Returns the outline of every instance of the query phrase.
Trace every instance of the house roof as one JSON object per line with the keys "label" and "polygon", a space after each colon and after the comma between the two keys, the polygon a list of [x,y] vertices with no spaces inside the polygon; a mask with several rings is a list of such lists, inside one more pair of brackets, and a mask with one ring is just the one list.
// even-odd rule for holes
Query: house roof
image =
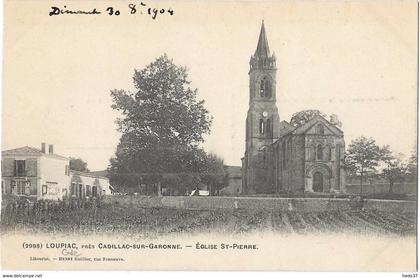
{"label": "house roof", "polygon": [[39,149],[32,147],[28,146],[24,146],[19,148],[7,150],[2,151],[2,156],[40,156],[51,157],[61,159],[69,160],[69,158],[56,154],[44,153]]}
{"label": "house roof", "polygon": [[[72,170],[70,170],[70,174],[71,173],[76,176],[82,176],[95,178],[108,179],[107,177],[103,176],[101,176],[94,173],[96,172],[84,172]],[[101,171],[96,171],[99,172]]]}
{"label": "house roof", "polygon": [[102,170],[98,171],[90,171],[89,173],[96,176],[103,177],[107,177],[108,171],[106,170]]}
{"label": "house roof", "polygon": [[238,177],[242,177],[242,173],[241,166],[233,166],[225,165],[225,171],[228,177],[231,178]]}

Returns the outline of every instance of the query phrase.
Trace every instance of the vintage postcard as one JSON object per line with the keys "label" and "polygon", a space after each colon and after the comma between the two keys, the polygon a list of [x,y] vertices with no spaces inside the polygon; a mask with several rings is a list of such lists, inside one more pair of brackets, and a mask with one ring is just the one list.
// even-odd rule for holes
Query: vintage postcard
{"label": "vintage postcard", "polygon": [[126,1],[6,1],[4,6],[3,71],[2,81],[1,234],[1,268],[19,270],[185,270],[298,271],[417,271],[417,171],[418,1]]}

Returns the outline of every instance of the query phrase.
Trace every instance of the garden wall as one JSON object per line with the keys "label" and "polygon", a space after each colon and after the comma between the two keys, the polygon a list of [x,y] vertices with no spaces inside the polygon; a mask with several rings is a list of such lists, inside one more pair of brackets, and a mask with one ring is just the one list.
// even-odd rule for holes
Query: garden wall
{"label": "garden wall", "polygon": [[364,202],[363,207],[367,209],[373,209],[388,212],[399,212],[403,213],[408,212],[416,212],[417,205],[415,201],[392,200],[391,200],[366,199]]}
{"label": "garden wall", "polygon": [[[184,196],[165,196],[161,197],[151,196],[106,196],[104,201],[108,203],[120,204],[125,206],[138,208],[143,207],[164,207],[186,209],[229,209],[266,210],[295,211],[307,211],[309,212],[320,211],[349,210],[361,207],[361,203],[354,199],[316,198],[285,198],[263,197],[200,197],[194,196],[190,197]],[[415,212],[416,210],[416,202],[404,201],[378,200],[365,200],[363,205],[367,208],[389,211],[401,210]]]}
{"label": "garden wall", "polygon": [[[385,193],[389,193],[389,183],[375,183],[377,182],[369,183],[368,182],[363,185],[363,194],[372,194]],[[413,182],[406,182],[402,183],[395,183],[393,189],[393,193],[399,194],[403,194],[414,195],[417,193],[417,183]],[[346,185],[346,193],[351,194],[360,194],[360,184],[358,180],[354,179]]]}

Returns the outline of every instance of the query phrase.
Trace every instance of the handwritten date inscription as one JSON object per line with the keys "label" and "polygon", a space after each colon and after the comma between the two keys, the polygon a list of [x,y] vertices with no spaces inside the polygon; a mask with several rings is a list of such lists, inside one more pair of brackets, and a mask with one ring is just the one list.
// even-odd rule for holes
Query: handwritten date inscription
{"label": "handwritten date inscription", "polygon": [[98,8],[88,9],[90,10],[73,9],[69,8],[65,5],[61,7],[52,6],[48,16],[69,15],[99,15],[104,14],[110,16],[118,16],[125,13],[132,15],[137,14],[150,16],[154,20],[160,15],[167,15],[174,16],[174,9],[170,8],[149,7],[146,3],[142,2],[137,3],[130,3],[126,8],[122,9],[115,7],[107,7],[102,10]]}

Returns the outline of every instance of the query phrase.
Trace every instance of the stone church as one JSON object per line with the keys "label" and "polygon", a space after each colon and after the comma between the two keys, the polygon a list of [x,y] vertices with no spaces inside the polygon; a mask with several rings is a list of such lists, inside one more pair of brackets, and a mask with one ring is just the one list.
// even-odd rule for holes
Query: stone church
{"label": "stone church", "polygon": [[303,193],[336,193],[345,192],[345,173],[343,165],[345,146],[342,130],[335,124],[321,116],[316,116],[300,126],[293,126],[285,121],[280,121],[276,100],[276,59],[275,54],[270,52],[263,21],[256,50],[250,60],[249,81],[250,92],[249,97],[249,107],[246,120],[246,147],[244,156],[242,160],[242,186],[243,194]]}

